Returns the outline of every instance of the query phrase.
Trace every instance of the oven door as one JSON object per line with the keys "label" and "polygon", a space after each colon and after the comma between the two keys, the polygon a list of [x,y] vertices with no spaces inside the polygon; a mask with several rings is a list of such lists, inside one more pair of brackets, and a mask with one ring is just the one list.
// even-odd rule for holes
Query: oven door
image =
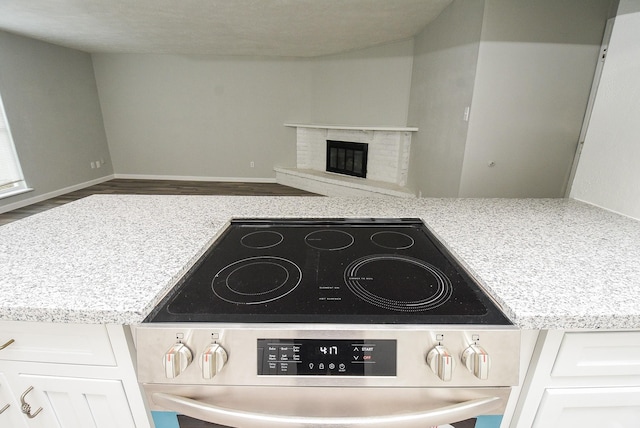
{"label": "oven door", "polygon": [[481,426],[489,428],[499,427],[511,388],[406,388],[328,387],[264,387],[202,386],[145,384],[144,388],[150,403],[157,428],[210,428],[217,427],[258,428],[300,428],[351,428],[368,427],[391,428],[425,428],[437,426],[453,426],[457,428],[475,428],[477,418],[482,421]]}

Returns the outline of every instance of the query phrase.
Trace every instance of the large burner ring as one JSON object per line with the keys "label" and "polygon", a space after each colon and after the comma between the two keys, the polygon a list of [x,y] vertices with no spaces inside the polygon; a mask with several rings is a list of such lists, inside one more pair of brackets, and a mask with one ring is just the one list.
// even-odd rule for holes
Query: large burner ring
{"label": "large burner ring", "polygon": [[284,258],[269,256],[257,256],[243,259],[230,264],[218,271],[211,282],[211,287],[215,295],[225,301],[236,304],[249,305],[261,304],[280,299],[293,291],[300,283],[302,279],[302,271],[296,264]]}
{"label": "large burner ring", "polygon": [[[440,306],[449,300],[453,292],[453,287],[448,277],[436,267],[422,260],[400,255],[376,255],[363,257],[353,262],[345,269],[344,278],[346,284],[350,291],[359,298],[373,305],[389,310],[401,312],[421,312],[431,310]],[[376,279],[365,275],[362,267],[381,261],[388,261],[406,263],[423,271],[427,278],[435,281],[434,285],[425,285],[424,290],[429,294],[418,300],[398,300],[385,297],[369,290],[368,285],[374,283]],[[387,286],[396,286],[395,282]],[[431,288],[431,291],[426,291],[427,287]]]}

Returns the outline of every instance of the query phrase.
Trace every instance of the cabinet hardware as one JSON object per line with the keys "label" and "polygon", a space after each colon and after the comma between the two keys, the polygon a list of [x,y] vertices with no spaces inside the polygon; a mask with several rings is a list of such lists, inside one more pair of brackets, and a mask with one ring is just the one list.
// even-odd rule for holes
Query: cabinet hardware
{"label": "cabinet hardware", "polygon": [[31,407],[25,400],[26,395],[32,390],[33,390],[33,386],[31,386],[21,395],[20,399],[21,403],[21,410],[27,417],[31,419],[36,417],[36,416],[43,410],[41,406],[35,413],[31,414]]}
{"label": "cabinet hardware", "polygon": [[15,342],[14,339],[10,339],[10,340],[2,345],[0,345],[0,351],[6,348],[11,345],[11,344]]}
{"label": "cabinet hardware", "polygon": [[11,405],[7,404],[5,406],[0,409],[0,414],[1,414],[9,408],[10,406]]}

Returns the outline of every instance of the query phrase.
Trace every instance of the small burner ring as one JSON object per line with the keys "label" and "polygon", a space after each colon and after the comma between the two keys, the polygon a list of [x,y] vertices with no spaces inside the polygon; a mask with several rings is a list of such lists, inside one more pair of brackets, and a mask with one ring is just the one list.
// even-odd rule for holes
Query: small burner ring
{"label": "small burner ring", "polygon": [[376,245],[383,248],[392,249],[407,249],[411,247],[415,244],[415,240],[410,236],[406,234],[400,232],[390,231],[382,231],[374,233],[369,239]]}
{"label": "small burner ring", "polygon": [[284,237],[281,233],[274,231],[256,231],[247,234],[241,238],[240,243],[244,246],[248,248],[259,249],[265,249],[274,247],[284,241]]}
{"label": "small burner ring", "polygon": [[350,234],[341,230],[329,229],[324,230],[320,230],[312,232],[306,235],[304,239],[305,243],[311,247],[320,250],[332,251],[341,250],[350,247],[355,241],[354,237]]}

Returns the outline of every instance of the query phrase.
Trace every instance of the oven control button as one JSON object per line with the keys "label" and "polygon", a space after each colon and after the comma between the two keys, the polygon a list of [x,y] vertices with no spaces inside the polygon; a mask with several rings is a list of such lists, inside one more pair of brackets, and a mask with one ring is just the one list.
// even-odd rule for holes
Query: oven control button
{"label": "oven control button", "polygon": [[490,358],[486,351],[480,346],[474,343],[464,350],[461,359],[463,363],[473,375],[482,380],[486,380],[488,377],[490,365]]}
{"label": "oven control button", "polygon": [[441,345],[437,345],[427,354],[427,363],[433,372],[443,381],[449,381],[451,380],[455,362],[453,357],[447,349],[447,348]]}
{"label": "oven control button", "polygon": [[205,379],[211,379],[214,377],[220,372],[227,361],[227,354],[224,348],[217,344],[209,344],[204,350],[200,357],[200,364],[202,371],[202,377]]}
{"label": "oven control button", "polygon": [[180,375],[188,366],[192,361],[192,354],[188,347],[182,343],[179,342],[175,344],[165,353],[163,362],[165,370],[165,376],[168,378],[174,378]]}

